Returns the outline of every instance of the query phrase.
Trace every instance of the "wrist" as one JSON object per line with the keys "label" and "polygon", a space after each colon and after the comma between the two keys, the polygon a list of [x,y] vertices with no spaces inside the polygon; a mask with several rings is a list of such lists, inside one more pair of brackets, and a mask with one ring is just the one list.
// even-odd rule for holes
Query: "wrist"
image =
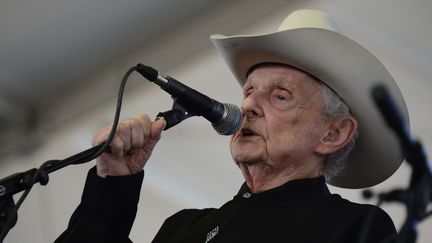
{"label": "wrist", "polygon": [[96,169],[97,175],[102,178],[106,178],[108,176],[118,177],[119,176],[126,176],[138,173],[140,171],[134,172],[133,172],[127,168],[125,168],[118,166],[114,167],[105,166],[98,164],[97,163]]}

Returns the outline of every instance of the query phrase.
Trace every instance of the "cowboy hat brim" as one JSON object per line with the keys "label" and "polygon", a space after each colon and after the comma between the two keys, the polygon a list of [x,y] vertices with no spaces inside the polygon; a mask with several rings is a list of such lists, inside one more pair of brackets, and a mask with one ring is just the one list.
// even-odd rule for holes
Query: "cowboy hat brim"
{"label": "cowboy hat brim", "polygon": [[299,28],[286,30],[264,35],[244,36],[234,36],[212,35],[211,39],[219,52],[239,83],[243,85],[246,80],[249,69],[256,64],[269,62],[286,64],[304,71],[315,77],[323,82],[340,96],[350,108],[359,125],[359,136],[342,172],[327,181],[331,185],[344,188],[361,188],[373,186],[387,179],[398,169],[402,162],[403,158],[397,137],[387,126],[372,99],[371,94],[372,88],[379,84],[384,85],[392,95],[408,125],[409,124],[407,108],[400,90],[390,74],[381,62],[365,48],[349,38],[334,31],[318,28]]}

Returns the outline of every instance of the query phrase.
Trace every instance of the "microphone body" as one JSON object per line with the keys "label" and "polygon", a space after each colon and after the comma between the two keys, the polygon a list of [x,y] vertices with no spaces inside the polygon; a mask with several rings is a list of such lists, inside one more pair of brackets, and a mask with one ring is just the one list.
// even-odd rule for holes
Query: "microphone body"
{"label": "microphone body", "polygon": [[150,67],[138,63],[138,72],[144,76],[145,78],[161,87],[161,88],[171,95],[178,104],[194,115],[201,116],[211,122],[214,128],[219,134],[226,135],[230,135],[236,132],[241,127],[242,121],[242,115],[240,109],[234,105],[225,103],[221,103],[191,88],[171,77],[166,75],[162,75],[156,70]]}

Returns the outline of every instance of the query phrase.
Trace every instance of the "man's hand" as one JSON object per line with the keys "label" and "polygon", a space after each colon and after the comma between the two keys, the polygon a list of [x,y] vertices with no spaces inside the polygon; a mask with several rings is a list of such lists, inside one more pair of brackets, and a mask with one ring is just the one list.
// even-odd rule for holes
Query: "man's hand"
{"label": "man's hand", "polygon": [[[100,177],[113,176],[118,176],[134,174],[140,172],[150,157],[155,146],[161,137],[161,133],[166,124],[166,122],[162,119],[152,122],[148,116],[149,115],[142,115],[119,122],[117,131],[110,145],[111,152],[104,153],[96,159],[97,169],[97,173]],[[98,131],[94,136],[92,142],[93,146],[103,143],[108,137],[112,126],[107,126]]]}

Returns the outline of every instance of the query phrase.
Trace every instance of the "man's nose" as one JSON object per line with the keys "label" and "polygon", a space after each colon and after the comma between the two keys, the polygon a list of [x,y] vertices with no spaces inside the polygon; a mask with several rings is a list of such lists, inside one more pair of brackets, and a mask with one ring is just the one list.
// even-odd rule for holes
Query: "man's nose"
{"label": "man's nose", "polygon": [[248,118],[254,118],[262,116],[263,114],[261,103],[261,102],[258,96],[257,92],[255,92],[251,94],[245,97],[244,97],[241,108],[243,115]]}

